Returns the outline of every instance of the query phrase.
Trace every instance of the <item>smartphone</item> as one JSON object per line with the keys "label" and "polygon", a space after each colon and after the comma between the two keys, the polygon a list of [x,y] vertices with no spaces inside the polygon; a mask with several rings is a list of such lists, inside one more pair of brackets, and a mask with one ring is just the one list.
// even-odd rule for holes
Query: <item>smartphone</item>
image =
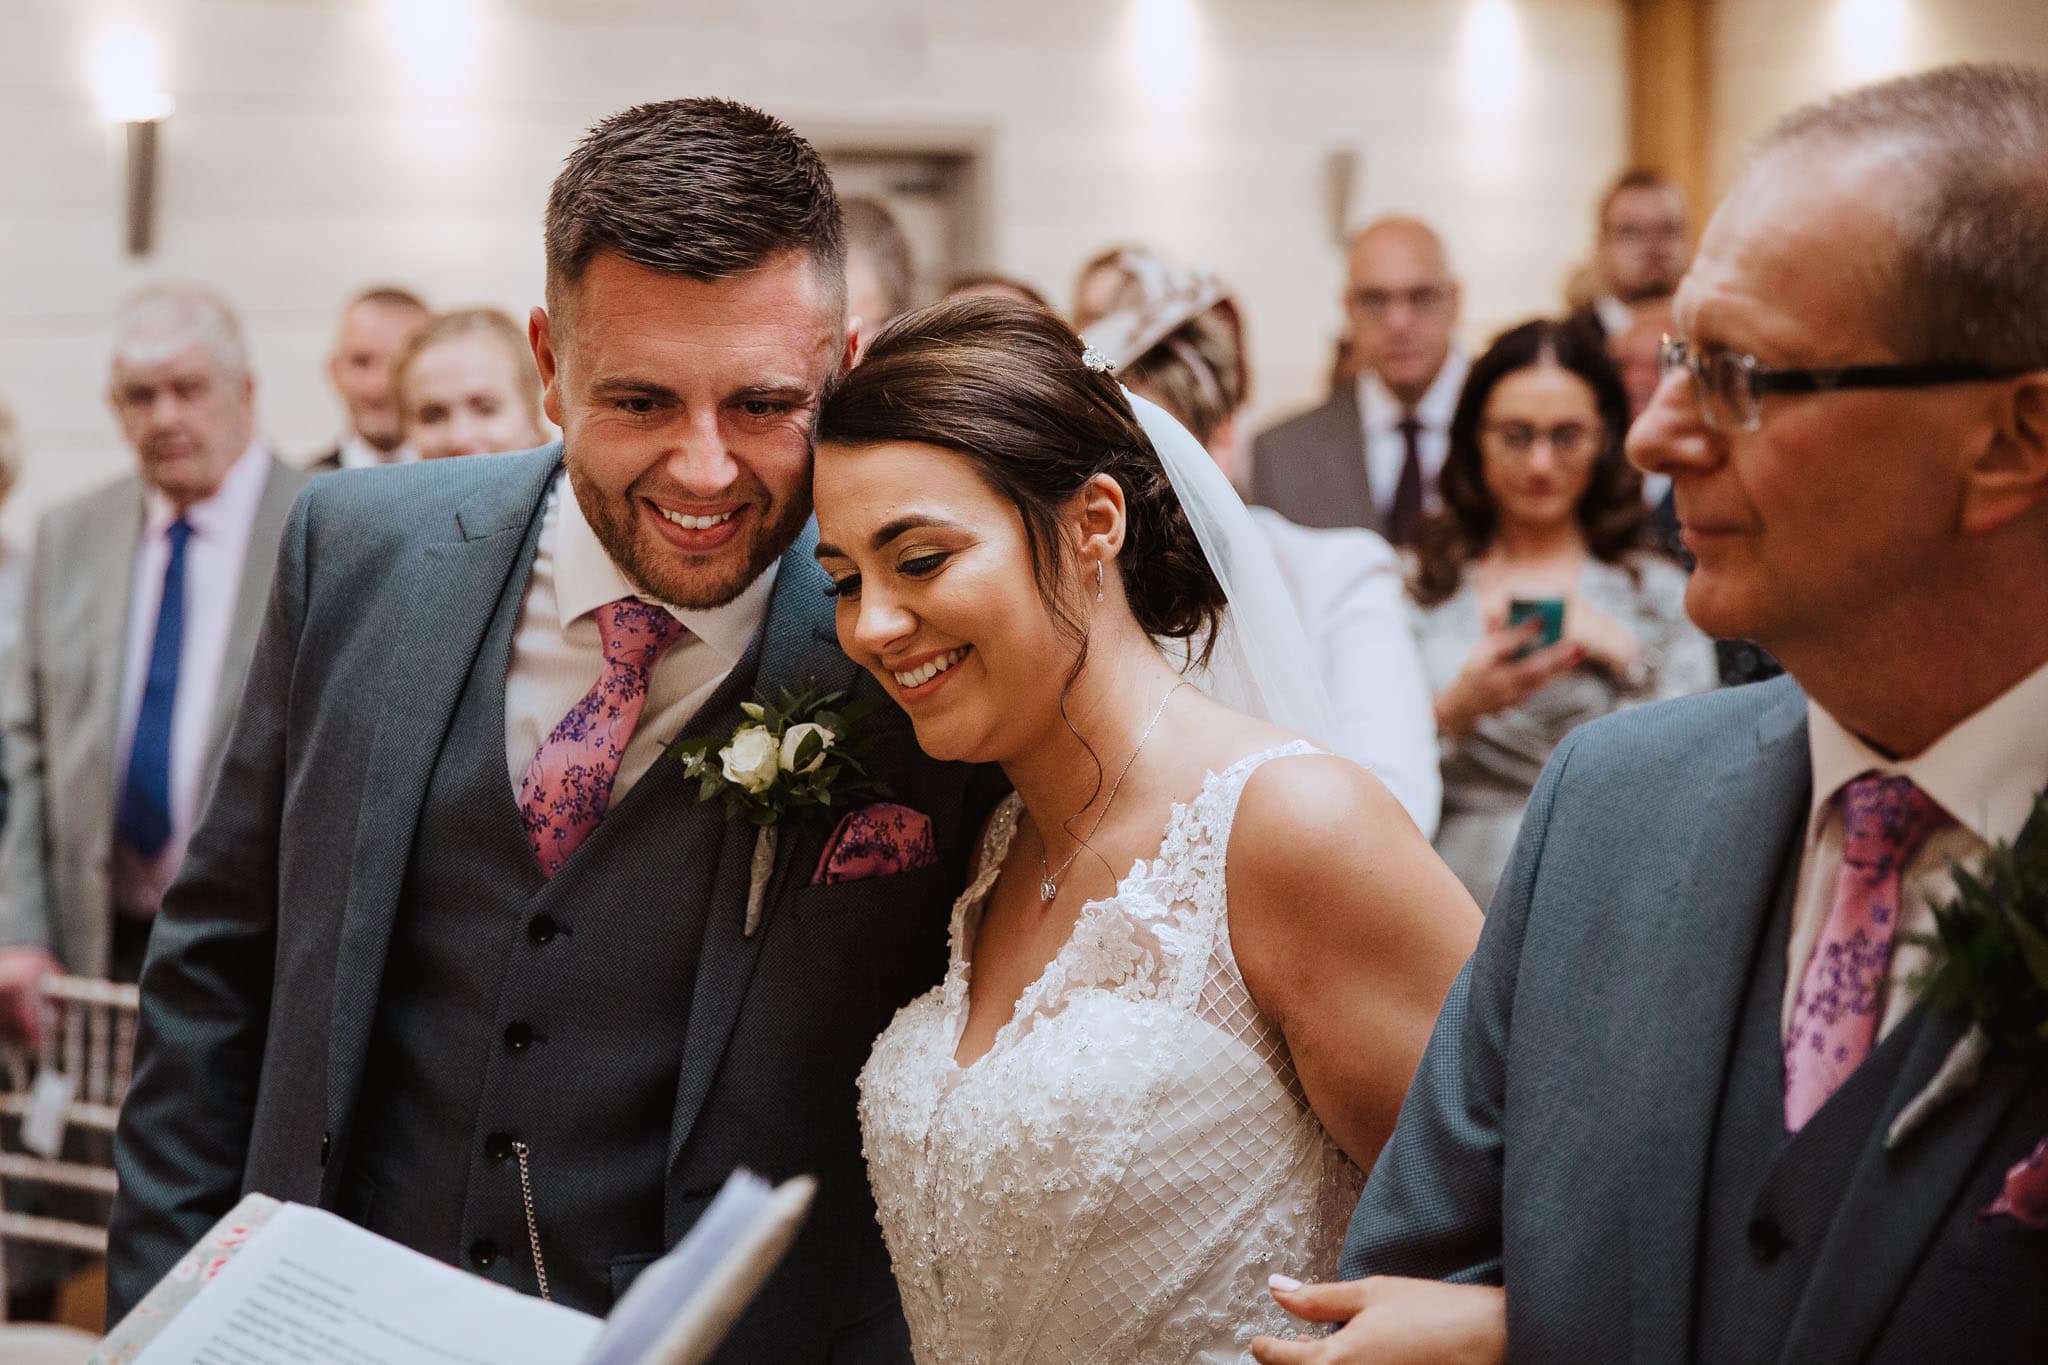
{"label": "smartphone", "polygon": [[1563,634],[1565,599],[1561,597],[1515,598],[1509,602],[1507,625],[1512,629],[1533,618],[1542,621],[1541,630],[1534,640],[1518,649],[1512,657],[1520,658],[1560,641]]}

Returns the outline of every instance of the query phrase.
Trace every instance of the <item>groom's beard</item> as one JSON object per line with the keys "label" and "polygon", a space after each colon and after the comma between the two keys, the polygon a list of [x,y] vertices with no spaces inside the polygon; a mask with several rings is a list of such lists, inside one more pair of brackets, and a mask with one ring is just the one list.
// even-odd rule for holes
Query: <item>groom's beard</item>
{"label": "groom's beard", "polygon": [[758,481],[750,490],[739,490],[747,506],[741,514],[744,524],[735,539],[707,554],[689,554],[664,541],[645,518],[643,496],[637,487],[619,496],[588,484],[570,463],[570,485],[588,524],[612,561],[638,590],[670,606],[699,610],[720,607],[735,599],[790,548],[810,515],[807,481],[801,498],[781,503]]}

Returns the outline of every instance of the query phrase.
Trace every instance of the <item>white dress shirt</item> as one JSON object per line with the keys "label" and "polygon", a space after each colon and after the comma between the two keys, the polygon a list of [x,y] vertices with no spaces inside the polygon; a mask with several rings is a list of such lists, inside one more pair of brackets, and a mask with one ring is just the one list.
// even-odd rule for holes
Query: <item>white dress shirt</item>
{"label": "white dress shirt", "polygon": [[1954,900],[1951,861],[1973,870],[1998,840],[2013,841],[2024,826],[2036,796],[2048,787],[2048,666],[2044,666],[1941,737],[1921,754],[1906,760],[1888,760],[1816,705],[1808,705],[1813,800],[1793,915],[1781,1028],[1788,1031],[1802,977],[1832,906],[1842,859],[1843,831],[1838,796],[1843,784],[1868,771],[1908,777],[1954,819],[1931,834],[1902,871],[1899,923],[1879,1037],[1890,1031],[1918,998],[1909,979],[1927,963],[1927,950],[1899,939],[1934,932],[1933,905]]}
{"label": "white dress shirt", "polygon": [[[173,702],[170,758],[171,838],[155,859],[145,859],[115,839],[114,900],[119,911],[132,916],[153,916],[181,862],[197,816],[225,655],[248,554],[250,537],[272,460],[260,442],[251,444],[229,469],[217,491],[182,514],[192,529],[185,552],[184,600],[177,686]],[[122,689],[121,727],[115,783],[116,796],[124,787],[154,642],[170,548],[168,531],[180,514],[159,492],[146,492],[144,523],[134,556]]]}
{"label": "white dress shirt", "polygon": [[1634,308],[1613,294],[1604,294],[1594,299],[1591,306],[1605,337],[1610,341],[1628,331],[1634,323]]}
{"label": "white dress shirt", "polygon": [[[1358,398],[1370,490],[1374,504],[1384,514],[1390,514],[1406,456],[1406,441],[1399,427],[1408,410],[1375,373],[1367,370],[1358,378]],[[1436,481],[1448,456],[1449,428],[1470,366],[1463,352],[1453,347],[1431,385],[1413,411],[1420,426],[1417,443],[1425,481],[1423,506],[1426,513],[1440,507]]]}
{"label": "white dress shirt", "polygon": [[390,464],[403,464],[418,461],[417,451],[407,445],[402,445],[393,451],[386,453],[373,446],[352,430],[344,437],[339,447],[339,462],[342,469],[377,467]]}
{"label": "white dress shirt", "polygon": [[[506,756],[514,796],[546,737],[601,676],[605,666],[600,632],[592,612],[607,603],[631,596],[654,602],[627,580],[590,528],[563,473],[548,494],[538,545],[515,634],[506,683]],[[648,699],[627,746],[610,795],[614,804],[643,776],[743,656],[764,623],[779,566],[772,565],[730,604],[707,610],[684,609],[658,602],[689,631],[662,654],[651,675]]]}
{"label": "white dress shirt", "polygon": [[1408,617],[1402,563],[1393,548],[1378,534],[1362,529],[1318,529],[1299,526],[1266,507],[1248,509],[1270,546],[1297,611],[1334,714],[1338,731],[1322,738],[1333,751],[1373,770],[1415,821],[1425,838],[1434,838],[1439,819],[1442,787],[1432,698]]}

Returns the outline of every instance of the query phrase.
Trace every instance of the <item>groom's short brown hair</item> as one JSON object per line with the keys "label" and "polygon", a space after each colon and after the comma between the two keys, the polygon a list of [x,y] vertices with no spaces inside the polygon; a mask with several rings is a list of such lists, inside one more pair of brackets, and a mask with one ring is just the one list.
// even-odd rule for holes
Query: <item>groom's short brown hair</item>
{"label": "groom's short brown hair", "polygon": [[642,267],[704,281],[730,278],[791,250],[808,253],[837,294],[843,297],[845,246],[841,209],[824,161],[810,144],[780,120],[744,104],[718,98],[688,98],[637,105],[596,123],[572,152],[552,185],[545,215],[547,294],[551,309],[560,304],[559,289],[576,284],[595,256],[608,251]]}

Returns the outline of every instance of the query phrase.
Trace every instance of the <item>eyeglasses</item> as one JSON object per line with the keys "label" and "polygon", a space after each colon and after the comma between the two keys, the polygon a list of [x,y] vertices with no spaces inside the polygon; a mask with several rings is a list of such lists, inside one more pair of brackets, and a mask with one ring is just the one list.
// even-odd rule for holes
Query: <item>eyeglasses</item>
{"label": "eyeglasses", "polygon": [[1445,284],[1418,286],[1400,290],[1369,287],[1353,290],[1348,297],[1351,305],[1376,320],[1383,320],[1398,304],[1419,315],[1433,315],[1443,310],[1450,300],[1450,289]]}
{"label": "eyeglasses", "polygon": [[1563,423],[1545,430],[1521,421],[1487,422],[1481,430],[1504,452],[1517,458],[1528,458],[1539,442],[1546,444],[1558,459],[1572,460],[1588,454],[1597,446],[1602,433],[1601,427],[1575,422]]}
{"label": "eyeglasses", "polygon": [[1711,430],[1753,432],[1761,427],[1761,399],[1772,394],[1812,394],[1839,390],[1908,389],[2012,378],[2023,372],[1965,363],[1891,364],[1819,368],[1778,368],[1761,366],[1752,355],[1723,351],[1701,352],[1682,340],[1664,336],[1659,353],[1660,380],[1682,369],[1690,373],[1701,418]]}

